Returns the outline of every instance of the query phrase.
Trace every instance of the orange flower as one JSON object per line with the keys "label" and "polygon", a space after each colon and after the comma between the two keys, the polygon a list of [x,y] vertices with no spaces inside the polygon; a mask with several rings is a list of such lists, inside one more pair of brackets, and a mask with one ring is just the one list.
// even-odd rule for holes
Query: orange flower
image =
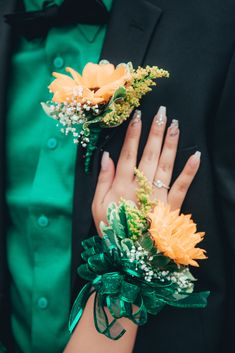
{"label": "orange flower", "polygon": [[204,237],[205,233],[200,232],[196,233],[196,225],[191,218],[191,215],[179,215],[179,210],[171,211],[169,206],[167,206],[160,202],[159,201],[152,213],[148,214],[151,221],[151,225],[149,231],[155,242],[157,249],[165,255],[173,260],[178,264],[185,265],[199,266],[195,259],[206,259],[205,250],[195,247]]}
{"label": "orange flower", "polygon": [[83,70],[82,77],[78,72],[67,66],[66,71],[70,73],[72,77],[62,74],[54,72],[53,75],[56,79],[49,86],[50,91],[54,93],[53,101],[58,103],[75,101],[79,103],[90,101],[92,105],[108,102],[118,88],[125,85],[131,79],[131,75],[127,66],[123,64],[115,68],[112,64],[104,62],[99,64],[87,63]]}

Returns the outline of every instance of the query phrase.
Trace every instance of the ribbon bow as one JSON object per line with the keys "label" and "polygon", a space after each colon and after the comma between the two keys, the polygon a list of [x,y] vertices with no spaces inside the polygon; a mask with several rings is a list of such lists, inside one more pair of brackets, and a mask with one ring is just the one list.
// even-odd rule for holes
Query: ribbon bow
{"label": "ribbon bow", "polygon": [[183,308],[202,308],[206,306],[209,292],[191,293],[181,293],[176,296],[176,285],[170,281],[164,284],[157,280],[146,282],[136,268],[136,264],[130,261],[120,247],[119,239],[106,235],[102,238],[95,236],[82,242],[82,245],[85,250],[82,254],[82,258],[86,263],[78,266],[78,274],[84,279],[89,281],[80,292],[73,306],[69,322],[69,329],[71,333],[81,317],[88,299],[95,291],[94,308],[94,321],[97,331],[105,335],[109,338],[115,340],[119,339],[126,331],[117,320],[122,317],[128,318],[137,325],[143,325],[147,322],[148,314],[156,315],[162,310],[165,305]]}
{"label": "ribbon bow", "polygon": [[74,0],[65,0],[60,6],[53,4],[51,5],[45,2],[43,9],[38,11],[33,11],[27,12],[23,11],[5,15],[5,20],[16,32],[16,33],[24,36],[29,40],[45,36],[51,27],[59,27],[78,23],[83,24],[101,25],[107,23],[109,18],[109,13],[105,6],[101,0],[88,0],[84,1]]}

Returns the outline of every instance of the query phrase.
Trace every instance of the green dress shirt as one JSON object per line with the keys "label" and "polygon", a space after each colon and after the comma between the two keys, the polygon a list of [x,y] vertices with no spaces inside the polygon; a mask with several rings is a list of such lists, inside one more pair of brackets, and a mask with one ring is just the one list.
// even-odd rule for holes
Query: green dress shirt
{"label": "green dress shirt", "polygon": [[[65,66],[70,66],[80,71],[88,61],[98,63],[106,31],[106,26],[74,25],[63,28],[52,28],[44,40],[38,39],[29,42],[23,38],[18,44],[12,57],[10,82],[8,94],[7,137],[8,184],[7,199],[11,220],[7,240],[7,251],[9,268],[11,276],[12,328],[16,344],[16,352],[25,353],[57,353],[62,352],[69,338],[67,326],[69,314],[70,290],[71,234],[71,223],[74,177],[75,160],[77,147],[73,143],[72,136],[64,136],[56,126],[56,122],[45,115],[39,103],[48,99],[50,95],[47,89],[53,71],[64,72]],[[42,9],[44,0],[24,0],[27,11]],[[104,0],[105,5],[110,9],[112,0]],[[60,4],[63,0],[56,0],[55,3]]]}

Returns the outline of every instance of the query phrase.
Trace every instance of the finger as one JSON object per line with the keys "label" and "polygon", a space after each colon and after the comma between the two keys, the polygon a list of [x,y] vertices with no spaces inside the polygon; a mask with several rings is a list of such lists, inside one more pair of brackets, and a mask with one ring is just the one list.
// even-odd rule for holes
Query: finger
{"label": "finger", "polygon": [[196,153],[189,158],[183,170],[172,186],[168,195],[168,202],[173,210],[176,209],[181,208],[182,205],[188,190],[198,170],[200,165],[200,160],[201,154],[198,150]]}
{"label": "finger", "polygon": [[178,121],[173,119],[169,128],[168,128],[164,144],[155,176],[154,181],[160,180],[166,187],[161,187],[160,188],[154,187],[154,196],[164,201],[166,199],[168,190],[165,188],[170,185],[175,160],[177,149],[179,138],[179,134]]}
{"label": "finger", "polygon": [[92,208],[93,210],[97,210],[102,204],[104,201],[106,195],[110,189],[112,185],[115,173],[115,169],[114,164],[112,160],[109,156],[109,153],[105,151],[103,154],[101,162],[101,170],[99,175],[95,193],[93,201]]}
{"label": "finger", "polygon": [[151,184],[155,175],[160,154],[162,146],[163,138],[166,125],[166,108],[163,106],[161,106],[158,111],[158,112],[154,118],[153,121],[148,138],[141,160],[139,164],[139,169],[142,171]]}
{"label": "finger", "polygon": [[136,166],[137,155],[139,142],[141,131],[141,111],[136,110],[130,123],[127,130],[126,135],[123,146],[121,151],[116,170],[115,181],[113,182],[122,183],[129,183],[133,181],[134,169]]}

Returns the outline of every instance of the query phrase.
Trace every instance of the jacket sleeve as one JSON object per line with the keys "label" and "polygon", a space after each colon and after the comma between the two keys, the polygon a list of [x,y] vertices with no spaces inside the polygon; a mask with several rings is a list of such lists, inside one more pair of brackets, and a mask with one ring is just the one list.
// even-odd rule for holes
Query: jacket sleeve
{"label": "jacket sleeve", "polygon": [[218,107],[217,113],[209,127],[208,131],[208,139],[212,139],[211,155],[212,159],[215,184],[215,200],[217,208],[217,215],[221,230],[221,236],[223,244],[221,251],[221,257],[223,257],[225,262],[227,277],[227,286],[228,296],[225,304],[229,316],[227,321],[228,325],[227,330],[229,336],[227,342],[233,337],[232,331],[235,321],[235,305],[234,301],[235,281],[235,192],[235,108],[234,104],[235,100],[235,51],[234,51],[230,62],[221,97]]}

